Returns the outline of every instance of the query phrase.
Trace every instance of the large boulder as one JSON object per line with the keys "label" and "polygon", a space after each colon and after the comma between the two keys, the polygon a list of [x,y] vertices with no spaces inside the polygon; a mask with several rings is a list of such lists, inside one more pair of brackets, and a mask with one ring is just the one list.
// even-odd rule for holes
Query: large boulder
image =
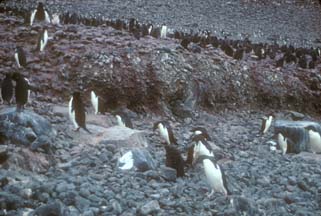
{"label": "large boulder", "polygon": [[28,147],[32,150],[44,149],[48,153],[52,144],[57,133],[52,127],[48,120],[41,116],[31,111],[27,110],[20,112],[16,112],[16,108],[6,108],[0,111],[0,143],[6,143],[8,142],[21,145]]}
{"label": "large boulder", "polygon": [[121,157],[118,160],[118,168],[122,170],[127,170],[134,169],[138,171],[144,172],[151,169],[155,169],[156,164],[155,163],[151,155],[147,149],[143,148],[137,148],[127,152]]}
{"label": "large boulder", "polygon": [[274,126],[274,133],[277,134],[280,132],[286,137],[292,141],[290,145],[288,143],[288,148],[287,153],[299,153],[303,151],[308,151],[310,150],[309,145],[309,136],[307,132],[304,128],[305,127],[309,126],[313,126],[315,130],[321,133],[321,127],[319,123],[311,121],[296,121],[280,120],[276,120]]}
{"label": "large boulder", "polygon": [[101,133],[97,135],[97,140],[100,144],[104,145],[111,144],[115,145],[118,148],[143,148],[148,147],[148,142],[145,136],[145,132],[143,131],[133,129],[125,127],[119,126],[114,126],[106,129]]}

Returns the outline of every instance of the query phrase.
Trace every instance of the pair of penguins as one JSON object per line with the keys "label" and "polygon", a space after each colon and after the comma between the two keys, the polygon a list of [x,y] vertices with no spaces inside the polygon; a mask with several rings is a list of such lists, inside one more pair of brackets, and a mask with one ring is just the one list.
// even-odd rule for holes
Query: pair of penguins
{"label": "pair of penguins", "polygon": [[[48,23],[51,23],[50,18],[50,17],[42,2],[39,2],[37,8],[31,13],[30,22],[30,26],[32,26],[35,20],[36,21]],[[26,57],[26,54],[22,46],[17,46],[16,48],[14,57],[19,68],[24,67],[28,65]],[[48,32],[47,27],[43,27],[43,29],[39,32],[37,46],[36,50],[42,52],[45,48],[48,42]]]}
{"label": "pair of penguins", "polygon": [[154,130],[158,129],[161,136],[166,142],[165,146],[166,154],[166,166],[176,169],[178,178],[184,176],[184,166],[189,165],[195,164],[198,162],[203,162],[204,170],[208,182],[212,188],[211,193],[207,194],[210,198],[214,192],[222,193],[226,196],[230,194],[227,186],[226,177],[223,169],[216,163],[213,150],[209,143],[206,141],[211,141],[206,129],[202,127],[197,127],[192,130],[194,134],[192,140],[196,143],[189,147],[187,159],[188,160],[184,161],[180,153],[173,145],[177,145],[177,142],[174,136],[173,131],[170,125],[167,121],[159,121],[154,124]]}
{"label": "pair of penguins", "polygon": [[[86,126],[86,111],[85,106],[82,100],[81,95],[79,91],[75,91],[70,99],[68,107],[69,107],[69,116],[75,127],[76,131],[77,131],[81,128],[82,128],[86,131],[91,134],[91,133]],[[105,102],[101,97],[97,96],[95,92],[91,90],[91,102],[95,110],[95,114],[102,113],[102,115],[105,111],[104,106]],[[133,128],[133,125],[130,119],[125,112],[119,111],[117,111],[113,114],[115,114],[117,121],[118,125],[130,128]]]}
{"label": "pair of penguins", "polygon": [[[30,95],[30,90],[36,90],[35,88],[31,86],[28,79],[18,72],[16,72],[12,74],[8,73],[6,74],[4,79],[1,84],[1,94],[3,101],[8,103],[10,105],[12,101],[13,95],[13,91],[15,94],[15,99],[17,106],[17,111],[21,111],[24,109],[24,105],[28,102]],[[16,83],[15,86],[13,85],[13,81],[17,82]]]}
{"label": "pair of penguins", "polygon": [[[307,131],[307,133],[309,138],[309,142],[310,150],[313,153],[320,153],[321,151],[321,137],[320,133],[316,130],[314,126],[310,125],[303,128]],[[291,139],[280,132],[278,132],[276,137],[278,145],[282,153],[282,155],[285,155],[288,151],[292,152],[293,141]],[[263,135],[267,133],[272,124],[273,119],[276,117],[272,113],[262,118],[261,133]],[[275,151],[276,149],[275,143],[271,143],[272,145],[270,148],[271,151]],[[301,118],[297,118],[291,113],[290,113],[293,120],[301,120]]]}

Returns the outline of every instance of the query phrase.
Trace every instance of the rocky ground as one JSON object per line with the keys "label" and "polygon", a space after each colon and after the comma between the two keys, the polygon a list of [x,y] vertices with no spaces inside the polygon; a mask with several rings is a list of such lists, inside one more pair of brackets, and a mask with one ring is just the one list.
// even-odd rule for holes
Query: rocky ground
{"label": "rocky ground", "polygon": [[[314,107],[301,101],[302,92],[313,91],[308,97],[316,98],[319,92],[319,88],[310,89],[311,77],[302,78],[304,74],[318,74],[319,69],[297,71],[295,66],[291,65],[279,71],[267,61],[255,62],[250,59],[238,62],[227,57],[220,50],[204,49],[200,55],[180,50],[178,41],[171,39],[159,40],[149,37],[136,41],[132,35],[105,27],[96,28],[76,25],[68,25],[49,28],[50,41],[44,53],[34,52],[39,26],[29,27],[24,26],[22,18],[1,13],[0,22],[1,50],[0,48],[1,74],[18,70],[13,59],[14,48],[16,44],[23,45],[27,53],[29,65],[22,71],[40,91],[37,95],[33,93],[31,103],[26,107],[47,119],[56,131],[55,140],[51,147],[53,152],[32,151],[27,147],[8,141],[2,143],[0,153],[5,160],[1,161],[0,180],[0,215],[23,215],[30,214],[47,215],[51,211],[60,212],[60,215],[238,215],[246,214],[251,215],[320,215],[321,193],[321,171],[319,155],[304,152],[294,155],[290,154],[283,156],[269,150],[269,146],[266,142],[271,139],[272,132],[263,137],[258,134],[260,127],[259,117],[275,110],[279,115],[282,119],[287,107],[302,111],[306,109],[312,120],[318,121],[319,117],[316,113],[318,102],[313,103]],[[123,82],[131,84],[127,79],[144,76],[146,70],[137,70],[142,65],[147,65],[150,60],[154,65],[153,70],[173,69],[177,62],[193,62],[193,71],[207,70],[206,66],[199,63],[208,61],[218,65],[215,70],[232,74],[234,82],[248,80],[242,76],[237,76],[233,71],[249,66],[269,71],[286,78],[278,85],[277,92],[269,91],[264,93],[268,96],[274,96],[276,101],[271,107],[254,97],[241,100],[257,89],[240,84],[240,91],[231,89],[239,94],[233,95],[216,94],[221,106],[209,106],[216,101],[205,102],[201,100],[205,105],[182,106],[188,115],[177,115],[183,110],[176,110],[177,106],[172,104],[174,96],[178,92],[162,91],[160,96],[147,98],[153,93],[134,97],[137,92],[127,93],[138,87],[145,88],[145,83],[155,83],[162,74],[152,73],[156,78],[133,83],[128,89],[116,88]],[[205,195],[209,190],[201,164],[186,170],[186,176],[170,181],[173,178],[165,167],[165,152],[158,134],[152,131],[153,122],[162,119],[168,119],[174,128],[174,132],[178,140],[179,148],[185,158],[190,135],[189,130],[196,125],[202,125],[208,128],[214,144],[221,148],[223,157],[219,162],[226,171],[228,184],[232,194],[226,198],[219,193],[210,198]],[[89,89],[98,89],[113,102],[110,109],[117,107],[127,107],[135,128],[144,132],[148,145],[148,149],[156,163],[156,169],[144,172],[117,170],[117,160],[120,155],[119,147],[107,141],[102,142],[101,135],[117,123],[111,114],[95,116],[89,102]],[[94,133],[90,135],[82,130],[75,132],[67,115],[67,103],[73,88],[82,88],[88,110],[88,128]],[[293,90],[292,100],[282,100],[286,86],[294,83],[300,83]],[[152,90],[158,95],[160,91],[147,85],[146,89]],[[163,58],[166,64],[157,65],[158,60]],[[187,67],[186,71],[178,71],[175,75],[182,73],[191,73]],[[233,104],[234,96],[237,103],[245,105],[241,106]],[[121,72],[135,74],[125,77]],[[8,105],[1,105],[1,110],[5,110]],[[156,98],[165,100],[152,101]],[[155,104],[156,108],[148,105]],[[232,198],[235,205],[231,205]],[[178,81],[176,88],[180,86]],[[128,103],[133,96],[132,102]]]}

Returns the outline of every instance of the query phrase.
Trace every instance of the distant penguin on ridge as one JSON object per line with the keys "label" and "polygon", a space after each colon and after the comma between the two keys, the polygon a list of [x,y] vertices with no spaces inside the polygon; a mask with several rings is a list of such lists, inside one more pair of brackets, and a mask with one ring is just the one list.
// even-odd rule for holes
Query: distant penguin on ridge
{"label": "distant penguin on ridge", "polygon": [[23,75],[18,72],[16,72],[12,75],[12,79],[16,82],[15,89],[15,96],[17,107],[17,111],[19,112],[23,110],[24,109],[24,105],[27,103],[30,96],[30,91],[31,87],[27,78],[23,77]]}
{"label": "distant penguin on ridge", "polygon": [[182,177],[185,175],[184,166],[185,163],[180,153],[174,146],[170,145],[165,145],[166,155],[166,166],[176,169],[177,173],[177,177]]}
{"label": "distant penguin on ridge", "polygon": [[133,125],[129,117],[125,112],[121,111],[116,111],[118,112],[114,112],[116,113],[114,114],[117,120],[117,124],[120,126],[127,127],[133,129]]}
{"label": "distant penguin on ridge", "polygon": [[312,152],[313,153],[321,153],[321,138],[320,133],[316,131],[314,127],[310,125],[310,126],[305,127],[305,130],[308,132],[309,138],[308,150]]}
{"label": "distant penguin on ridge", "polygon": [[209,198],[215,193],[213,192],[218,192],[224,194],[225,196],[230,195],[230,193],[227,186],[226,176],[224,170],[215,162],[213,157],[204,155],[203,155],[198,158],[198,161],[202,161],[203,162],[204,170],[208,182],[211,187],[211,192],[206,196]]}
{"label": "distant penguin on ridge", "polygon": [[13,91],[14,87],[12,81],[11,74],[7,73],[5,76],[5,79],[2,81],[1,86],[1,94],[3,101],[6,101],[10,106],[13,95]]}
{"label": "distant penguin on ridge", "polygon": [[102,100],[100,96],[96,95],[97,94],[93,91],[91,91],[91,102],[94,108],[96,116],[99,113],[104,114],[105,110],[104,106],[105,102],[106,101]]}
{"label": "distant penguin on ridge", "polygon": [[17,64],[19,68],[24,67],[28,66],[27,65],[26,56],[24,51],[22,47],[21,46],[17,46],[16,49],[14,56]]}
{"label": "distant penguin on ridge", "polygon": [[159,121],[155,123],[153,128],[154,130],[158,129],[162,138],[165,140],[168,145],[175,144],[177,145],[177,142],[174,136],[173,131],[170,125],[167,121]]}
{"label": "distant penguin on ridge", "polygon": [[277,140],[278,138],[278,143],[282,153],[282,155],[285,155],[287,151],[288,145],[288,140],[285,136],[284,137],[282,133],[278,133]]}
{"label": "distant penguin on ridge", "polygon": [[261,132],[261,134],[266,134],[270,127],[271,127],[274,116],[273,114],[269,114],[267,118],[265,115],[262,119]]}
{"label": "distant penguin on ridge", "polygon": [[30,22],[30,26],[32,26],[35,20],[40,21],[45,21],[46,23],[50,23],[51,21],[50,22],[50,17],[47,11],[47,9],[46,11],[42,2],[39,2],[37,8],[38,9],[36,9],[31,13]]}
{"label": "distant penguin on ridge", "polygon": [[81,98],[80,92],[76,91],[77,92],[74,92],[69,102],[69,116],[75,127],[76,131],[79,131],[80,128],[82,128],[86,131],[91,134],[91,132],[87,129],[86,124],[86,113],[84,105]]}
{"label": "distant penguin on ridge", "polygon": [[47,44],[48,40],[48,32],[47,28],[43,28],[43,30],[39,33],[37,46],[37,50],[41,52],[43,51]]}
{"label": "distant penguin on ridge", "polygon": [[161,27],[160,36],[162,38],[166,38],[167,36],[167,26],[166,25],[162,25]]}

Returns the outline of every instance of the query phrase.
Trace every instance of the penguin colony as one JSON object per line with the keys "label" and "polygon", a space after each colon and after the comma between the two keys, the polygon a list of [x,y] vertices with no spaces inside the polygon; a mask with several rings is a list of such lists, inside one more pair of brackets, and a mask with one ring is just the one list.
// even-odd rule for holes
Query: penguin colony
{"label": "penguin colony", "polygon": [[[188,147],[187,158],[185,161],[181,155],[181,153],[176,147],[178,144],[171,126],[169,122],[165,121],[159,121],[154,124],[154,130],[158,130],[163,141],[166,154],[166,165],[175,169],[178,177],[185,177],[185,166],[191,167],[200,162],[202,163],[205,175],[212,191],[207,195],[210,197],[216,192],[221,193],[226,196],[230,194],[227,184],[226,176],[224,170],[218,163],[214,152],[210,144],[212,140],[206,129],[202,127],[196,127],[191,130],[193,134],[191,140],[193,144]],[[285,63],[297,63],[300,68],[314,68],[320,55],[320,48],[315,49],[295,48],[291,46],[285,46],[262,44],[252,44],[250,40],[238,41],[234,41],[226,39],[219,39],[211,34],[207,30],[199,33],[193,33],[187,34],[178,32],[174,32],[172,36],[181,41],[182,48],[189,49],[189,43],[198,44],[205,49],[208,45],[224,50],[225,54],[237,60],[242,60],[246,54],[258,60],[264,59],[268,57],[276,60],[276,67],[283,67]],[[10,105],[14,94],[18,112],[22,112],[30,96],[30,90],[37,91],[19,71],[12,74],[6,74],[4,79],[1,84],[1,93],[3,101]],[[158,38],[165,38],[169,36],[169,31],[167,25],[155,26],[148,24],[139,24],[137,20],[131,19],[127,22],[118,19],[106,21],[108,25],[120,30],[126,29],[134,35],[136,39],[148,35]],[[86,125],[86,109],[82,99],[80,91],[73,92],[69,102],[69,116],[77,132],[81,128],[91,134]],[[30,27],[37,21],[46,24],[60,24],[59,16],[55,15],[51,18],[43,3],[39,2],[37,8],[31,13],[30,20]],[[90,99],[96,115],[106,113],[106,101],[94,91],[91,91]],[[313,152],[321,152],[320,146],[321,138],[319,133],[312,127],[305,128],[310,138],[310,145]],[[25,52],[21,46],[17,46],[14,56],[18,69],[26,68],[28,64]],[[124,111],[118,111],[114,113],[118,125],[123,127],[134,128],[129,116]],[[38,34],[37,51],[43,52],[48,42],[48,30],[45,25]],[[290,140],[281,133],[277,133],[277,141],[283,155],[286,154]],[[262,118],[261,134],[263,135],[267,133],[272,124],[275,115],[271,114],[266,117]],[[75,14],[66,14],[62,21],[65,23],[76,23],[82,18]],[[84,24],[96,26],[102,24],[103,20],[94,19],[90,20],[86,19]],[[271,149],[275,149],[276,145],[274,141]]]}

